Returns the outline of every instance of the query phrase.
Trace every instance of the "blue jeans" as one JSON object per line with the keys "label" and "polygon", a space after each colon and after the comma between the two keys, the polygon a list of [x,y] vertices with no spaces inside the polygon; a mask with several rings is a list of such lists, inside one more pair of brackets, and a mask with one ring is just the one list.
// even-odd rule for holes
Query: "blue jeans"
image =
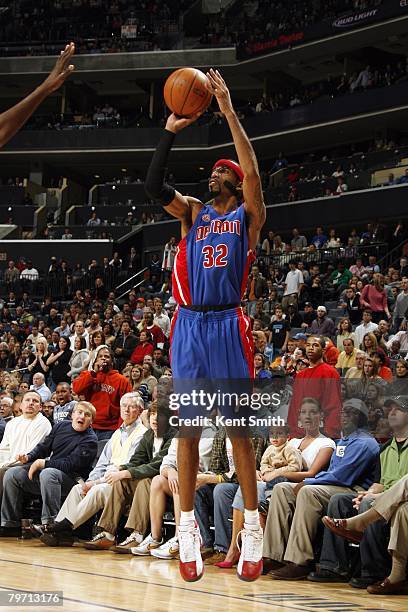
{"label": "blue jeans", "polygon": [[114,430],[105,430],[95,429],[92,431],[94,431],[97,437],[98,441],[110,439],[112,436],[114,432]]}
{"label": "blue jeans", "polygon": [[4,527],[19,527],[23,511],[24,494],[41,495],[42,501],[42,508],[41,519],[43,524],[51,522],[55,519],[60,509],[62,497],[67,495],[76,482],[72,477],[55,468],[47,468],[35,473],[32,481],[28,477],[28,473],[31,463],[21,467],[13,467],[8,469],[4,477],[3,484],[3,497],[1,509],[1,525]]}
{"label": "blue jeans", "polygon": [[[239,487],[235,495],[232,505],[233,508],[240,511],[244,514],[244,502],[242,494],[241,487]],[[258,503],[265,501],[265,491],[267,483],[263,481],[257,481],[257,485]]]}
{"label": "blue jeans", "polygon": [[[232,525],[230,508],[236,492],[238,488],[238,484],[234,483],[221,483],[216,485],[206,485],[200,488],[196,491],[194,508],[196,518],[205,547],[214,547],[214,549],[223,552],[227,552],[230,544],[232,533]],[[210,516],[213,516],[214,520],[215,534],[210,529]]]}
{"label": "blue jeans", "polygon": [[221,552],[227,552],[230,545],[232,534],[232,521],[230,520],[231,512],[231,506],[236,492],[238,488],[238,484],[234,483],[222,483],[216,485],[213,492],[214,500],[214,524],[215,528],[214,549]]}

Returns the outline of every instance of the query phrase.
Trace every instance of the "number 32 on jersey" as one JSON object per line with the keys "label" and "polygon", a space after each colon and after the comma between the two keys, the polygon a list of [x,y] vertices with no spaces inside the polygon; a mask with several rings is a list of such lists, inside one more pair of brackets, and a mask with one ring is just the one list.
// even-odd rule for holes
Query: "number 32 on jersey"
{"label": "number 32 on jersey", "polygon": [[203,262],[203,267],[206,268],[219,267],[223,267],[227,266],[228,246],[223,243],[216,245],[215,249],[212,245],[207,245],[203,247],[202,252],[204,257]]}

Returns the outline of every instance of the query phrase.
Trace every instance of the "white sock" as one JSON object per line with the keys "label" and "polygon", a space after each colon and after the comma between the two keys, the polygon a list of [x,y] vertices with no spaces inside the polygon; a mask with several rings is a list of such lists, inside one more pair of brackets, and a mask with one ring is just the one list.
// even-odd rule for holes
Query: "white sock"
{"label": "white sock", "polygon": [[105,531],[104,534],[107,539],[113,541],[115,540],[115,536],[110,533],[109,533]]}
{"label": "white sock", "polygon": [[180,513],[180,525],[181,527],[185,527],[190,526],[195,523],[195,519],[194,510],[190,510],[192,511],[186,511],[188,512],[182,511]]}
{"label": "white sock", "polygon": [[259,514],[258,510],[249,510],[245,509],[244,512],[244,521],[246,525],[256,527],[260,527]]}

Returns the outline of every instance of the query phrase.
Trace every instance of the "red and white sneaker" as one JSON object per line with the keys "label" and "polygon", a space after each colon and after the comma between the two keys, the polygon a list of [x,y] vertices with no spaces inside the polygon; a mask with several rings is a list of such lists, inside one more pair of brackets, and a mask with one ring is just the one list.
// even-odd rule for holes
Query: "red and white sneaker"
{"label": "red and white sneaker", "polygon": [[179,526],[178,531],[179,551],[180,561],[179,565],[180,569],[180,573],[183,579],[188,582],[193,582],[198,580],[203,576],[204,570],[204,566],[201,554],[201,550],[202,540],[199,529],[196,522],[190,526]]}
{"label": "red and white sneaker", "polygon": [[241,552],[237,568],[237,574],[240,579],[244,581],[254,581],[262,574],[263,564],[263,531],[261,527],[244,524],[244,529],[240,532],[239,536],[241,539]]}

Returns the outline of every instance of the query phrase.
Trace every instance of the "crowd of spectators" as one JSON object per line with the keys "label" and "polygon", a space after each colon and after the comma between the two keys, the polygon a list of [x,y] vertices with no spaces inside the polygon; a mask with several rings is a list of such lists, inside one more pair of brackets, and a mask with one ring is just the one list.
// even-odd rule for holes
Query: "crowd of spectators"
{"label": "crowd of spectators", "polygon": [[[283,248],[272,230],[262,239],[246,285],[243,304],[252,325],[256,389],[271,390],[280,400],[262,409],[257,417],[277,416],[286,424],[281,426],[260,426],[252,432],[259,473],[258,495],[265,528],[264,572],[275,579],[307,579],[319,582],[346,582],[379,594],[400,592],[406,581],[395,561],[401,558],[405,572],[407,534],[400,540],[391,537],[403,520],[395,513],[389,538],[385,521],[353,526],[359,531],[361,570],[356,573],[350,549],[326,526],[320,553],[315,546],[321,517],[347,518],[370,507],[408,479],[408,361],[408,259],[402,255],[397,264],[384,269],[369,249],[376,241],[382,227],[372,222],[364,233],[349,236],[350,248],[365,247],[331,262],[330,248],[338,249],[337,231],[318,228],[310,239],[295,228],[289,246],[295,256],[277,266],[274,262],[275,253]],[[168,352],[171,324],[175,311],[169,275],[173,265],[177,241],[173,237],[165,247],[162,260],[156,256],[143,285],[120,301],[101,287],[98,262],[90,262],[96,278],[93,290],[77,291],[63,302],[49,298],[37,305],[29,293],[10,290],[0,309],[0,426],[1,536],[19,535],[22,529],[49,546],[71,546],[77,538],[85,539],[85,549],[110,551],[170,560],[177,557],[178,542],[162,521],[168,503],[173,502],[175,527],[179,520],[179,508],[175,426],[167,399],[173,381]],[[235,566],[239,555],[235,536],[241,529],[243,517],[242,498],[225,429],[214,424],[207,427],[201,439],[195,510],[202,534],[205,563],[226,568]],[[10,261],[3,280],[11,285],[39,273],[28,260],[21,271]],[[30,520],[25,499],[41,497],[40,516]],[[106,265],[120,270],[135,264],[136,252],[125,263],[117,253]],[[327,260],[303,257],[303,253],[326,253]],[[49,268],[56,271],[62,264],[53,260]],[[121,518],[129,507],[124,533]]]}
{"label": "crowd of spectators", "polygon": [[[64,0],[15,0],[0,12],[0,32],[1,40],[8,44],[19,43],[14,48],[3,45],[3,54],[13,51],[13,55],[42,55],[47,54],[62,41],[72,40],[76,41],[76,53],[113,53],[168,48],[168,34],[179,34],[178,18],[191,4],[191,0],[167,0],[167,2],[128,2],[124,0],[116,0],[112,3],[105,0],[75,0],[71,2]],[[125,35],[122,26],[134,26]]]}

